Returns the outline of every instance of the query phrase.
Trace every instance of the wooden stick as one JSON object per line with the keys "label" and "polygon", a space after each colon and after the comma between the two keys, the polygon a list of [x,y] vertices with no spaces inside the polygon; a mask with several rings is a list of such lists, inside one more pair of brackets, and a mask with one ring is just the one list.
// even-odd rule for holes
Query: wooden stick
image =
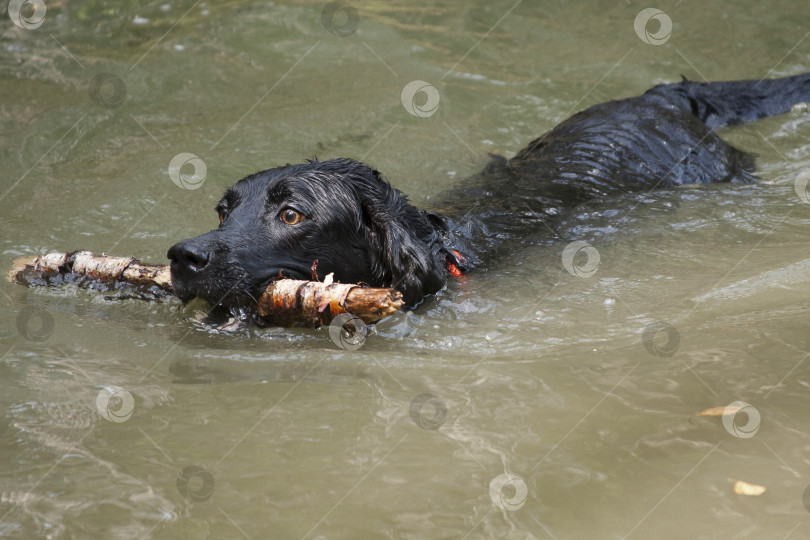
{"label": "wooden stick", "polygon": [[259,315],[275,324],[286,325],[297,322],[303,322],[310,325],[319,325],[328,324],[337,316],[343,313],[347,313],[357,316],[367,323],[375,322],[397,311],[403,305],[402,294],[392,288],[373,288],[350,284],[332,283],[330,274],[323,282],[285,279],[272,282],[259,299],[258,308]]}
{"label": "wooden stick", "polygon": [[127,283],[137,286],[149,287],[154,286],[163,291],[174,294],[168,265],[142,263],[136,259],[93,254],[88,251],[76,251],[68,253],[51,253],[46,255],[30,257],[18,257],[13,263],[7,277],[10,281],[28,286],[44,284],[39,279],[60,275],[72,274],[89,278],[94,281],[109,283]]}
{"label": "wooden stick", "polygon": [[[259,315],[270,322],[280,325],[305,324],[314,326],[328,324],[341,313],[348,313],[357,317],[368,323],[375,322],[397,311],[403,304],[401,293],[391,288],[372,288],[354,284],[333,283],[330,274],[323,282],[283,279],[272,282],[260,298],[257,306]],[[155,287],[164,293],[174,293],[168,265],[142,263],[136,259],[93,254],[87,250],[67,253],[52,253],[40,256],[17,258],[8,274],[9,281],[29,286],[49,284],[47,278],[55,276],[84,276],[96,282],[109,283],[126,283],[143,287]]]}

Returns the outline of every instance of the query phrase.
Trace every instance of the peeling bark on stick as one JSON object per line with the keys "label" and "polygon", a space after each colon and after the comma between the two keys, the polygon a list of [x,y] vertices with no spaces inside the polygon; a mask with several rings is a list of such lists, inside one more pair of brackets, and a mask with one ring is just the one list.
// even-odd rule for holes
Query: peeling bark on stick
{"label": "peeling bark on stick", "polygon": [[25,285],[36,285],[36,278],[61,274],[66,275],[73,273],[78,276],[83,276],[95,281],[111,283],[119,282],[148,287],[153,286],[173,294],[169,267],[165,265],[143,263],[133,258],[97,255],[87,251],[76,251],[68,253],[54,253],[33,257],[20,257],[14,261],[8,275],[9,281]]}
{"label": "peeling bark on stick", "polygon": [[[372,288],[354,284],[332,283],[329,276],[324,282],[283,279],[272,282],[259,299],[257,307],[261,317],[275,324],[284,325],[303,324],[313,326],[328,324],[337,316],[343,313],[349,313],[369,324],[397,311],[404,303],[399,292],[390,288]],[[85,250],[68,253],[54,253],[33,257],[22,257],[15,260],[8,274],[9,281],[29,286],[47,284],[42,282],[42,278],[60,275],[74,275],[109,284],[124,283],[145,287],[155,287],[167,293],[173,293],[169,266],[145,263],[132,258],[97,255]]]}
{"label": "peeling bark on stick", "polygon": [[325,282],[283,279],[273,282],[259,300],[258,307],[259,315],[272,322],[283,325],[292,322],[303,322],[310,325],[329,324],[333,318],[344,312],[357,316],[367,323],[375,322],[397,311],[404,304],[401,295],[398,291],[387,288],[365,288],[355,284],[332,283],[328,278]]}

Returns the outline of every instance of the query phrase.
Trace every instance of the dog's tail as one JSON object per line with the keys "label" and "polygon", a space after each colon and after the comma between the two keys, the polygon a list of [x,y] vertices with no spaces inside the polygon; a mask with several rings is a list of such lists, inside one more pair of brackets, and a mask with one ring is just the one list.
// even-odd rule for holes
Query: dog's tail
{"label": "dog's tail", "polygon": [[699,83],[686,80],[676,83],[657,86],[649,91],[648,94],[663,96],[671,103],[674,99],[681,106],[691,109],[692,113],[710,127],[719,127],[733,125],[756,120],[769,116],[788,112],[794,104],[810,101],[810,73],[785,78],[721,82]]}

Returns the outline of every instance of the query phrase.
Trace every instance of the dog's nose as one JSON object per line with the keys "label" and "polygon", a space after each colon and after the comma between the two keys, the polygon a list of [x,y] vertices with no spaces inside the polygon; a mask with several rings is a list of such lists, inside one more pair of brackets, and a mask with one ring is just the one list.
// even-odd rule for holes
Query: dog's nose
{"label": "dog's nose", "polygon": [[167,253],[167,256],[170,260],[172,269],[188,270],[193,272],[197,272],[203,269],[208,263],[210,259],[210,251],[192,243],[187,240],[178,243],[171,247]]}

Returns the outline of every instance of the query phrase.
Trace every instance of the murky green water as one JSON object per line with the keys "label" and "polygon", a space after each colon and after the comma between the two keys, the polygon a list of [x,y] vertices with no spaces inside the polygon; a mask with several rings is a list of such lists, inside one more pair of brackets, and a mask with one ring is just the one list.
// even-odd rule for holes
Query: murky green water
{"label": "murky green water", "polygon": [[[273,329],[214,335],[195,322],[193,309],[66,287],[42,291],[0,283],[0,536],[10,538],[803,538],[810,529],[810,450],[809,208],[793,186],[810,164],[810,113],[797,112],[724,132],[735,145],[758,154],[761,185],[692,187],[588,205],[565,219],[554,246],[542,230],[493,267],[469,275],[418,310],[383,321],[357,351],[340,349],[325,330]],[[810,15],[802,2],[667,2],[659,6],[673,22],[672,35],[660,47],[641,41],[632,23],[645,4],[527,1],[355,3],[330,19],[337,34],[358,25],[346,38],[326,31],[322,2],[63,2],[49,2],[41,26],[25,30],[3,18],[0,102],[2,268],[19,255],[80,248],[163,261],[169,244],[216,226],[213,205],[227,185],[250,172],[303,158],[347,156],[369,161],[421,206],[439,205],[441,194],[484,167],[489,152],[508,156],[573,111],[680,77],[736,80],[810,71]],[[404,109],[399,94],[413,79],[432,83],[441,99],[435,113],[420,119]],[[172,158],[183,151],[197,155],[208,168],[204,181],[190,190],[175,186],[166,170]],[[601,260],[594,274],[572,275],[561,263],[566,243],[587,240]],[[728,423],[696,413],[737,401],[751,406]],[[737,479],[767,487],[759,497],[734,494]],[[581,253],[571,268],[585,268]]]}

